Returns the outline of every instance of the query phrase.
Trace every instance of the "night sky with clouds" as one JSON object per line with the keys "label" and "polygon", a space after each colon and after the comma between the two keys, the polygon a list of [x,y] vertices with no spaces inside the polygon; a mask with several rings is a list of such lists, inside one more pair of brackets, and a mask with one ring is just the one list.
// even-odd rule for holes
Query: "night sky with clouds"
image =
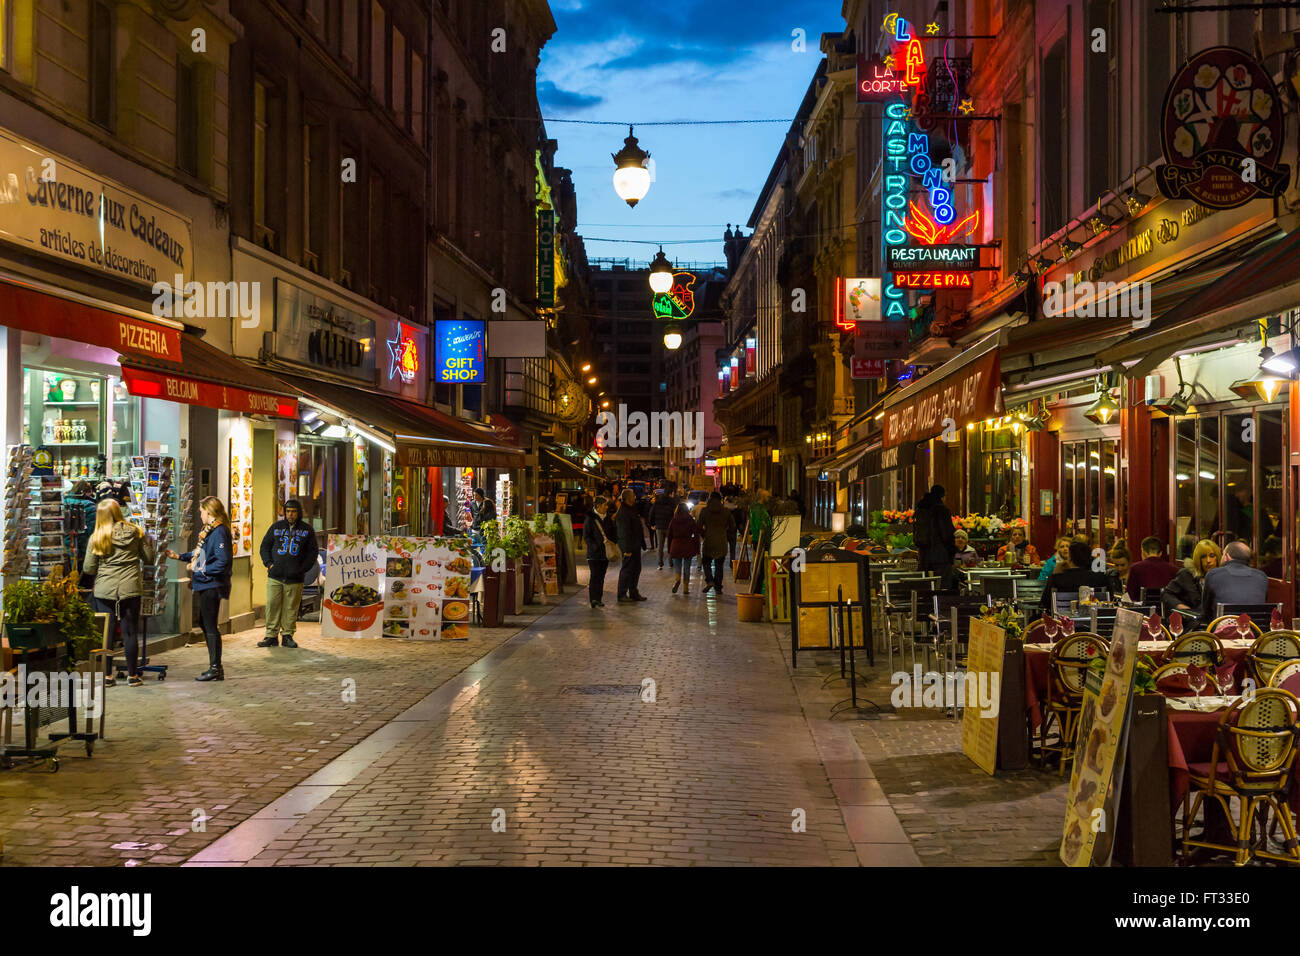
{"label": "night sky with clouds", "polygon": [[[572,169],[577,194],[579,223],[589,257],[619,257],[647,263],[657,248],[598,239],[702,240],[691,244],[664,245],[667,256],[683,261],[721,261],[724,226],[747,222],[784,136],[820,60],[820,34],[844,29],[838,0],[682,0],[644,4],[618,0],[550,0],[557,31],[543,49],[538,78],[538,94],[543,117],[640,123],[702,119],[784,119],[783,123],[723,126],[639,127],[634,132],[655,163],[655,178],[645,199],[634,210],[616,196],[612,186],[613,163],[610,154],[622,148],[627,128],[546,122],[547,135],[559,142],[556,164]],[[805,32],[805,52],[792,51],[794,29]]]}

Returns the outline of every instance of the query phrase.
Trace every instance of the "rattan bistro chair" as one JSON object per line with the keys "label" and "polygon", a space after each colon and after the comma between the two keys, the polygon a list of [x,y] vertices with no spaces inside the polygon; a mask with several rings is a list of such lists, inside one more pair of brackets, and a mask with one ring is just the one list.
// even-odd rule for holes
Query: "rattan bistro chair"
{"label": "rattan bistro chair", "polygon": [[1225,658],[1221,640],[1212,633],[1199,631],[1183,634],[1165,649],[1163,660],[1167,662],[1180,662],[1186,664],[1194,664],[1199,667],[1220,666]]}
{"label": "rattan bistro chair", "polygon": [[[1060,752],[1059,774],[1064,775],[1066,765],[1074,759],[1086,674],[1093,660],[1106,658],[1110,651],[1108,642],[1094,634],[1076,633],[1057,642],[1051,649],[1048,666],[1048,689],[1040,729],[1040,763],[1045,764],[1047,752],[1051,751]],[[1055,722],[1059,742],[1051,746],[1047,744],[1048,724]]]}
{"label": "rattan bistro chair", "polygon": [[1300,675],[1300,660],[1288,660],[1277,666],[1268,679],[1267,686],[1272,687],[1282,687],[1285,682],[1292,678]]}
{"label": "rattan bistro chair", "polygon": [[[1221,850],[1235,855],[1235,865],[1242,866],[1254,857],[1300,864],[1300,844],[1285,793],[1296,754],[1296,739],[1300,731],[1300,703],[1295,696],[1282,689],[1264,688],[1251,697],[1238,700],[1220,719],[1209,763],[1189,765],[1189,790],[1184,802],[1183,829],[1183,850],[1185,859],[1192,846]],[[1235,837],[1235,844],[1220,844],[1207,841],[1203,831],[1199,840],[1191,839],[1191,826],[1199,810],[1206,808],[1206,820],[1211,799],[1220,806]],[[1268,814],[1270,809],[1284,836],[1281,853],[1268,850],[1266,834],[1270,831]],[[1238,798],[1241,808],[1238,820],[1232,818],[1231,799]],[[1258,842],[1253,842],[1255,816],[1259,815]]]}
{"label": "rattan bistro chair", "polygon": [[1254,679],[1257,686],[1265,686],[1269,684],[1271,677],[1282,663],[1300,659],[1300,632],[1289,630],[1276,630],[1267,633],[1257,638],[1247,653],[1248,672]]}
{"label": "rattan bistro chair", "polygon": [[[1218,634],[1222,633],[1234,638],[1238,633],[1236,626],[1240,614],[1228,614],[1214,618],[1206,629],[1211,633]],[[1256,637],[1262,636],[1263,632],[1248,615],[1249,632]],[[1232,627],[1224,627],[1228,624]]]}

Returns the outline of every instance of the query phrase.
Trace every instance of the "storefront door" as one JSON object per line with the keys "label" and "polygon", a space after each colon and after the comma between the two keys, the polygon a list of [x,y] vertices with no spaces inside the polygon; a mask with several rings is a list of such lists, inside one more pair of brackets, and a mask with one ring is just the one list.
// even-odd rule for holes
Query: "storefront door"
{"label": "storefront door", "polygon": [[345,534],[345,496],[347,485],[345,468],[350,467],[345,445],[332,442],[313,442],[299,440],[298,495],[304,508],[304,519],[311,524],[318,534]]}

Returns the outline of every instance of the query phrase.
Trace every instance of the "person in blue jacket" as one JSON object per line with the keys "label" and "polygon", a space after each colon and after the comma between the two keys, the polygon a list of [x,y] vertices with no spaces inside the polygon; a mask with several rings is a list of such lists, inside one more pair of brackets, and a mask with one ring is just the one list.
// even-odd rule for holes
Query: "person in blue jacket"
{"label": "person in blue jacket", "polygon": [[283,518],[269,527],[261,543],[259,556],[268,572],[266,608],[266,635],[257,647],[274,647],[279,645],[281,637],[285,648],[298,648],[294,638],[304,583],[319,570],[318,559],[319,549],[314,530],[303,518],[302,506],[298,499],[292,497],[283,504]]}
{"label": "person in blue jacket", "polygon": [[221,600],[230,596],[233,544],[229,518],[225,507],[217,497],[209,496],[200,501],[200,512],[204,525],[193,550],[182,554],[167,550],[168,557],[187,562],[191,573],[191,587],[199,602],[200,618],[209,654],[209,669],[196,677],[196,681],[223,681],[224,675],[221,660],[221,635],[218,625],[219,612]]}

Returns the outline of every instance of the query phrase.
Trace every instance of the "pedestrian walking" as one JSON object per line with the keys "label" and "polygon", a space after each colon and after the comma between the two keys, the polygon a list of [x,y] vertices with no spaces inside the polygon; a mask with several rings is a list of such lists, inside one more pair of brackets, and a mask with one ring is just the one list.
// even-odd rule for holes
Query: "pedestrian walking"
{"label": "pedestrian walking", "polygon": [[658,569],[662,570],[664,566],[664,558],[669,526],[677,512],[677,502],[667,491],[660,491],[650,511],[658,552]]}
{"label": "pedestrian walking", "polygon": [[583,529],[584,544],[589,566],[589,600],[592,608],[603,607],[603,586],[610,562],[622,556],[616,542],[617,531],[608,515],[610,503],[604,496],[598,496],[584,516]]}
{"label": "pedestrian walking", "polygon": [[260,557],[268,573],[266,600],[266,635],[257,647],[278,647],[281,639],[285,648],[298,648],[294,637],[304,583],[310,574],[319,571],[318,557],[319,549],[314,529],[302,519],[302,506],[298,499],[288,499],[283,506],[284,517],[269,527],[260,545]]}
{"label": "pedestrian walking", "polygon": [[937,573],[942,590],[952,587],[954,557],[956,553],[955,534],[951,513],[942,501],[946,493],[944,487],[936,484],[921,499],[914,510],[914,542],[918,551],[920,570]]}
{"label": "pedestrian walking", "polygon": [[[139,617],[144,586],[142,566],[144,562],[152,563],[157,555],[153,538],[146,536],[139,526],[126,521],[118,501],[109,498],[96,505],[94,530],[89,537],[84,568],[85,575],[94,577],[93,594],[98,610],[109,615],[109,647],[113,647],[113,638],[120,628],[127,664],[129,686],[141,686],[143,682],[139,674]],[[113,683],[111,676],[105,682]]]}
{"label": "pedestrian walking", "polygon": [[618,581],[617,599],[619,603],[633,603],[647,600],[639,591],[639,579],[645,542],[642,519],[637,510],[635,496],[630,488],[623,492],[622,502],[615,519],[618,545],[623,554]]}
{"label": "pedestrian walking", "polygon": [[209,668],[197,677],[197,681],[224,681],[224,672],[221,661],[222,641],[218,623],[221,600],[229,598],[231,589],[232,541],[229,518],[225,507],[219,499],[209,495],[200,501],[200,515],[204,524],[193,550],[181,554],[169,549],[166,556],[187,563],[191,574],[191,587],[199,603],[200,618],[209,655]]}
{"label": "pedestrian walking", "polygon": [[473,503],[472,510],[473,518],[471,527],[474,532],[481,535],[483,526],[489,521],[494,521],[497,517],[494,504],[491,500],[487,499],[482,488],[476,488],[473,492]]}
{"label": "pedestrian walking", "polygon": [[732,513],[725,508],[720,493],[714,491],[701,511],[697,522],[703,542],[703,569],[705,580],[704,593],[708,594],[711,590],[718,595],[722,595],[723,568],[728,552],[729,542],[735,542],[736,528]]}
{"label": "pedestrian walking", "polygon": [[689,595],[690,591],[690,577],[693,560],[700,552],[701,536],[699,527],[685,504],[680,504],[665,531],[670,559],[676,578],[672,590],[674,594],[684,585],[683,593]]}

